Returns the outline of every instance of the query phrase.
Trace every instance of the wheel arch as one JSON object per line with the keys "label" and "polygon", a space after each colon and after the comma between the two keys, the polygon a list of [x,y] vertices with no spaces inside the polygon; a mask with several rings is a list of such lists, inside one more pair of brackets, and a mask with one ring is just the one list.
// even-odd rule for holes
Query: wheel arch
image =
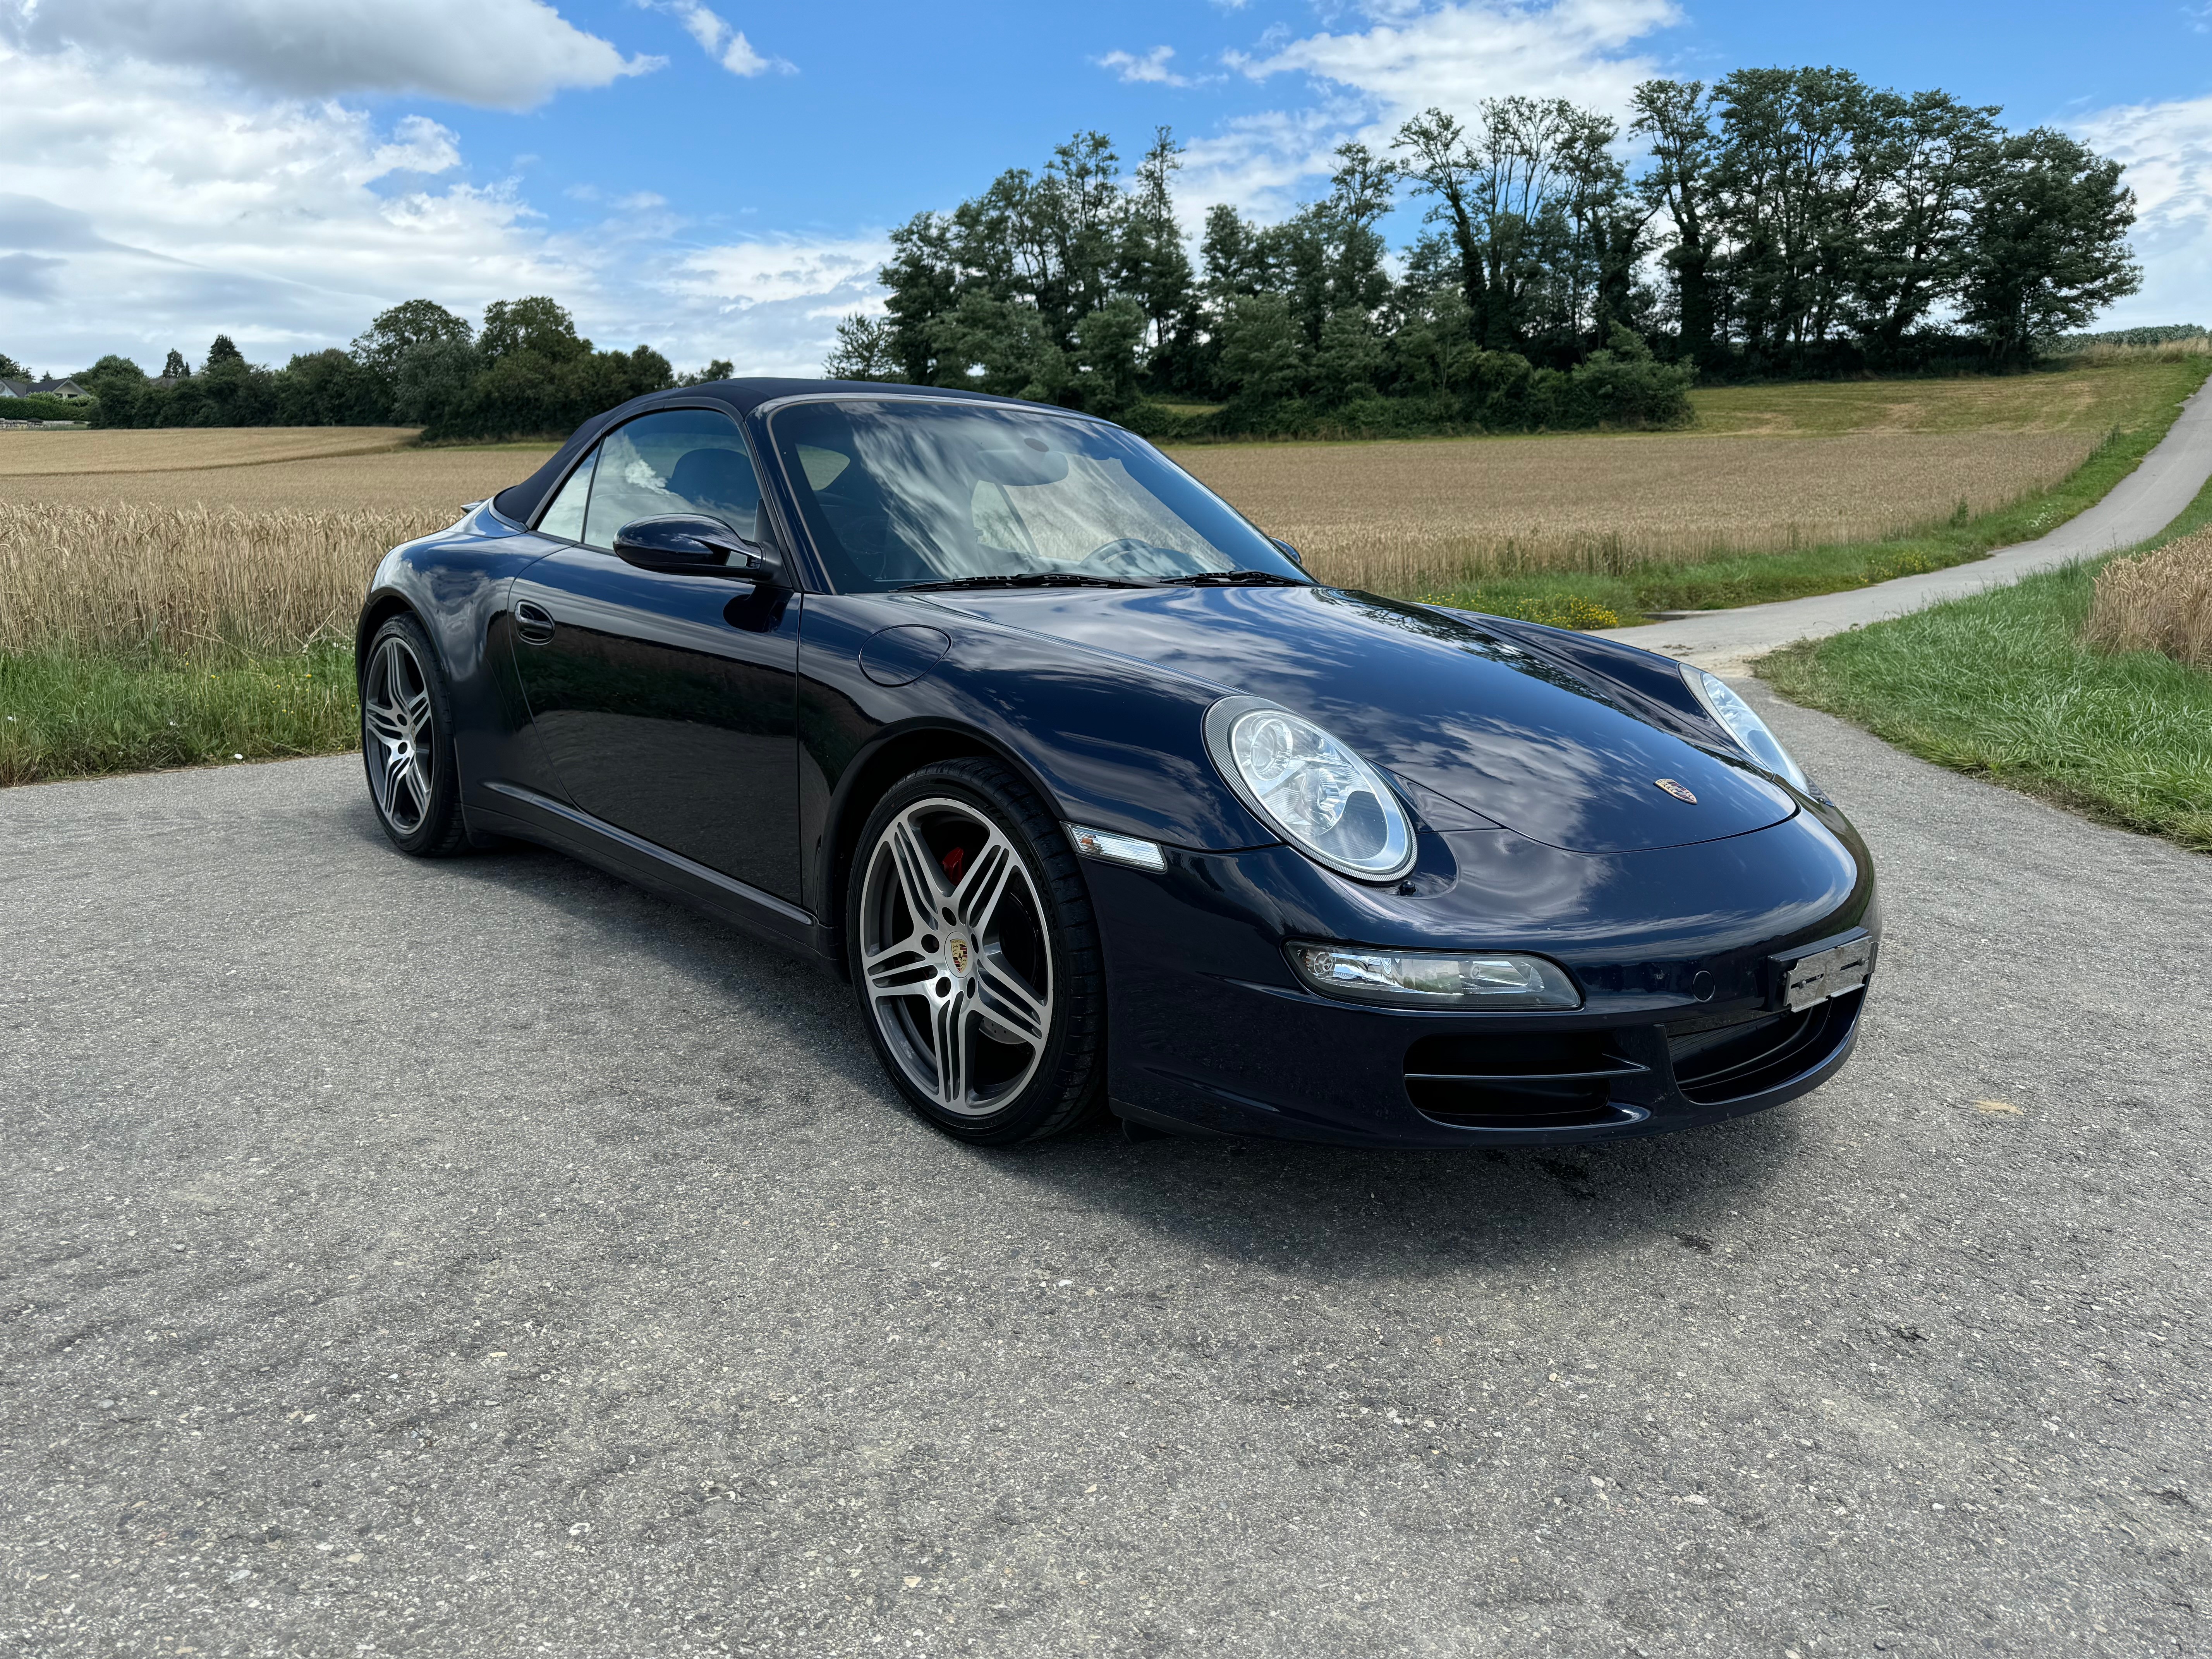
{"label": "wheel arch", "polygon": [[406,615],[414,617],[435,651],[436,642],[416,605],[407,596],[396,591],[387,590],[372,594],[364,605],[356,628],[355,645],[356,684],[366,672],[368,648],[378,631],[395,616]]}
{"label": "wheel arch", "polygon": [[1002,744],[975,728],[939,720],[927,720],[904,726],[884,733],[846,768],[835,789],[821,856],[818,921],[836,942],[835,967],[841,976],[850,978],[843,949],[846,892],[861,831],[876,805],[899,781],[926,766],[943,761],[979,757],[1004,765],[1034,792],[1056,819],[1062,816],[1062,805],[1033,767]]}

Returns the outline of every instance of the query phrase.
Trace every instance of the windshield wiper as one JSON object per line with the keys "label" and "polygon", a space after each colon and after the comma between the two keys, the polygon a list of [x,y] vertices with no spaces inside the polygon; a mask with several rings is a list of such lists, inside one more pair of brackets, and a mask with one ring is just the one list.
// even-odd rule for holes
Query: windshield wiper
{"label": "windshield wiper", "polygon": [[1136,588],[1152,585],[1143,582],[1068,573],[1027,572],[1017,574],[974,576],[903,584],[896,592],[921,592],[975,589],[1074,586],[1115,588]]}
{"label": "windshield wiper", "polygon": [[1277,573],[1253,570],[1234,570],[1223,572],[1210,572],[1162,578],[1162,584],[1196,586],[1309,586],[1309,582]]}

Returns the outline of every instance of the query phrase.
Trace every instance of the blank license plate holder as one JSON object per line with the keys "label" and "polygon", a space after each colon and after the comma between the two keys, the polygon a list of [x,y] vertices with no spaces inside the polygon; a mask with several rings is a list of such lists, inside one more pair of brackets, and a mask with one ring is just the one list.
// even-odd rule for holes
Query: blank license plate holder
{"label": "blank license plate holder", "polygon": [[1771,957],[1777,967],[1778,1000],[1790,1012],[1803,1012],[1832,998],[1864,988],[1874,967],[1875,941],[1872,934],[1862,934],[1800,956]]}

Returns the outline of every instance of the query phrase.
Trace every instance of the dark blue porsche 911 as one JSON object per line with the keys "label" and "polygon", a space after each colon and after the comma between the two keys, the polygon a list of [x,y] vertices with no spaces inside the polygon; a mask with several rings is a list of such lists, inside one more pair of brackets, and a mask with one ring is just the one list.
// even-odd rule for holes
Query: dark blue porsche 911
{"label": "dark blue porsche 911", "polygon": [[849,978],[884,1070],[917,1113],[963,1140],[1007,1145],[1113,1112],[1135,1130],[1267,1134],[1358,1146],[1432,1146],[1593,1139],[1674,1129],[1774,1106],[1832,1077],[1852,1048],[1877,942],[1873,867],[1855,830],[1723,681],[1601,639],[1320,586],[1279,544],[1141,440],[1104,421],[1012,400],[873,384],[738,380],[641,398],[586,424],[535,475],[382,561],[358,624],[364,752],[377,815],[402,851],[438,856],[511,836],[557,848],[797,950]]}

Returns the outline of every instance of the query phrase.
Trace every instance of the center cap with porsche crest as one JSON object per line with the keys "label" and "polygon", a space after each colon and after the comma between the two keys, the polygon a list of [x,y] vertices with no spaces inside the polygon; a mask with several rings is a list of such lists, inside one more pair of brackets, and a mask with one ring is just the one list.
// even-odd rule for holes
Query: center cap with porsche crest
{"label": "center cap with porsche crest", "polygon": [[1654,781],[1657,787],[1685,803],[1695,805],[1698,798],[1691,789],[1676,781],[1669,778],[1658,778]]}
{"label": "center cap with porsche crest", "polygon": [[969,953],[966,942],[958,937],[954,937],[950,940],[949,953],[955,974],[964,975],[968,970]]}

